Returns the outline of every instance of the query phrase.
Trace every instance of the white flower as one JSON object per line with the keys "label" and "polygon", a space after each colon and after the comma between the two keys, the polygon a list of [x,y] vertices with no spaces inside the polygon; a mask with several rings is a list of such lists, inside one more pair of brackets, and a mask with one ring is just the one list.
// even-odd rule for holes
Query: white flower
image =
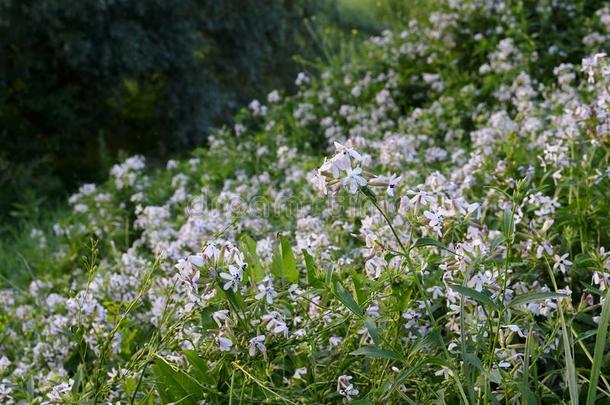
{"label": "white flower", "polygon": [[251,356],[255,356],[257,351],[261,353],[266,353],[266,348],[264,344],[262,343],[266,340],[264,335],[259,335],[249,340],[249,355]]}
{"label": "white flower", "polygon": [[395,196],[396,189],[398,184],[402,179],[402,176],[397,176],[395,173],[390,176],[378,176],[372,179],[369,183],[372,186],[382,186],[386,187],[386,193],[391,197]]}
{"label": "white flower", "polygon": [[243,271],[241,268],[231,265],[229,267],[229,273],[224,272],[220,273],[220,277],[228,281],[223,285],[223,289],[226,290],[232,289],[235,292],[237,292],[243,278]]}
{"label": "white flower", "polygon": [[200,271],[194,268],[191,261],[187,259],[187,260],[180,259],[175,266],[179,271],[178,277],[188,286],[189,290],[193,293],[197,293],[198,289],[198,285],[197,284],[200,277]]}
{"label": "white flower", "polygon": [[333,336],[329,338],[329,343],[331,348],[334,347],[335,347],[342,343],[343,339],[343,338],[335,336]]}
{"label": "white flower", "polygon": [[298,86],[309,84],[310,80],[309,76],[305,73],[303,72],[299,72],[296,79],[295,84]]}
{"label": "white flower", "polygon": [[308,370],[306,367],[301,367],[303,368],[297,368],[293,376],[293,379],[298,379],[302,380],[303,379],[302,376],[306,374]]}
{"label": "white flower", "polygon": [[395,192],[398,184],[402,179],[402,176],[397,176],[394,174],[392,174],[388,181],[388,185],[386,191],[388,195],[392,197],[395,196]]}
{"label": "white flower", "polygon": [[233,342],[230,339],[223,336],[218,336],[218,343],[221,351],[230,351],[232,346],[233,346]]}
{"label": "white flower", "polygon": [[554,261],[553,270],[557,270],[561,271],[565,275],[567,271],[567,267],[568,267],[573,263],[566,258],[570,255],[567,253],[561,256],[557,255],[554,255],[553,259]]}
{"label": "white flower", "polygon": [[445,366],[441,366],[441,369],[440,369],[434,373],[437,376],[443,376],[444,379],[447,380],[454,375],[452,370],[448,368]]}
{"label": "white flower", "polygon": [[315,171],[314,171],[313,175],[312,175],[310,180],[313,186],[323,195],[327,195],[328,192],[327,187],[326,177],[321,173],[320,169]]}
{"label": "white flower", "polygon": [[272,282],[272,278],[266,277],[262,281],[262,282],[258,284],[257,288],[260,292],[254,297],[258,300],[260,300],[266,297],[266,301],[269,305],[273,303],[274,299],[278,295],[274,288]]}
{"label": "white flower", "polygon": [[545,241],[542,241],[538,246],[536,250],[536,258],[541,259],[544,253],[550,255],[554,252],[553,251],[552,247],[549,242]]}
{"label": "white flower", "polygon": [[9,366],[10,366],[11,362],[6,356],[2,356],[0,359],[0,373],[4,372]]}
{"label": "white flower", "polygon": [[367,184],[366,180],[359,175],[362,173],[362,169],[359,167],[354,168],[353,170],[349,168],[346,171],[346,176],[341,180],[343,185],[348,189],[350,193],[355,194],[358,190],[359,187],[363,187]]}
{"label": "white flower", "polygon": [[593,284],[598,286],[601,291],[605,291],[606,287],[610,284],[610,274],[597,271],[593,272],[592,281]]}
{"label": "white flower", "polygon": [[220,311],[215,311],[212,315],[213,320],[217,323],[219,327],[222,326],[223,321],[224,321],[228,318],[229,310],[218,310]]}
{"label": "white flower", "polygon": [[363,160],[361,155],[355,150],[354,149],[334,141],[334,145],[336,149],[336,153],[335,157],[341,156],[344,157],[350,157],[357,161],[361,161]]}
{"label": "white flower", "polygon": [[351,382],[353,377],[348,375],[341,375],[337,381],[337,393],[342,396],[343,396],[345,401],[350,401],[354,397],[358,396],[359,392],[354,386]]}
{"label": "white flower", "polygon": [[443,218],[442,214],[438,211],[434,212],[429,211],[425,211],[424,213],[425,219],[426,217],[429,221],[428,222],[428,226],[434,230],[438,236],[442,236],[442,229],[441,231],[442,226]]}
{"label": "white flower", "polygon": [[188,255],[188,260],[191,264],[196,266],[198,267],[202,267],[204,264],[204,258],[198,255],[190,255],[189,257]]}
{"label": "white flower", "polygon": [[427,192],[423,190],[414,191],[410,190],[407,193],[414,196],[409,200],[412,205],[418,210],[422,205],[428,205],[435,201],[435,197]]}
{"label": "white flower", "polygon": [[340,155],[340,158],[334,157],[329,160],[325,159],[324,163],[323,163],[318,172],[321,173],[328,172],[326,173],[331,173],[333,177],[338,178],[341,171],[345,171],[351,167],[351,162],[350,164],[349,158],[345,159],[341,158],[344,156]]}
{"label": "white flower", "polygon": [[339,143],[335,142],[336,154],[330,159],[326,159],[320,168],[318,172],[319,175],[323,175],[323,173],[329,173],[336,178],[340,177],[340,171],[350,172],[352,167],[352,158],[356,161],[362,161],[362,156],[352,148],[346,146]]}
{"label": "white flower", "polygon": [[288,334],[288,328],[281,314],[276,311],[273,311],[267,314],[266,314],[261,317],[262,321],[267,324],[267,330],[275,334],[279,334],[283,333],[287,338]]}
{"label": "white flower", "polygon": [[278,91],[279,90],[274,90],[268,94],[267,98],[268,102],[272,104],[275,103],[279,102],[281,99],[281,97]]}
{"label": "white flower", "polygon": [[206,248],[203,253],[208,259],[212,260],[216,260],[219,258],[220,254],[220,250],[218,249],[214,243],[210,243]]}
{"label": "white flower", "polygon": [[438,298],[443,296],[443,292],[440,286],[436,285],[432,287],[431,287],[426,290],[427,292],[431,293],[432,297],[431,296],[432,300],[434,300]]}
{"label": "white flower", "polygon": [[518,334],[519,336],[523,338],[527,337],[527,332],[523,332],[521,328],[517,325],[513,324],[511,324],[503,326],[511,331]]}

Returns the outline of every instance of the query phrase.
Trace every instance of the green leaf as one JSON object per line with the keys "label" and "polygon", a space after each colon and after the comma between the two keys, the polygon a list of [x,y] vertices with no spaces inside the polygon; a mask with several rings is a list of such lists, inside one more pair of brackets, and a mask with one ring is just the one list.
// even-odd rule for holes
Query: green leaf
{"label": "green leaf", "polygon": [[363,321],[365,327],[366,327],[369,334],[373,340],[374,344],[377,346],[381,345],[380,344],[381,339],[377,328],[374,321],[373,320],[369,318],[365,318]]}
{"label": "green leaf", "polygon": [[[530,326],[526,339],[526,342],[523,369],[528,371],[522,373],[522,380],[517,385],[522,397],[522,403],[525,405],[535,405],[538,403],[535,395],[530,388],[530,373],[533,373],[533,381],[537,380],[537,375],[536,360],[533,356],[534,346],[536,342],[533,338],[533,326]],[[530,366],[530,361],[533,361],[533,367]]]}
{"label": "green leaf", "polygon": [[245,307],[245,306],[244,300],[242,296],[238,291],[237,293],[230,289],[229,290],[225,290],[220,287],[219,287],[222,292],[233,307],[234,309],[239,310],[243,312]]}
{"label": "green leaf", "polygon": [[255,282],[261,281],[265,276],[265,272],[259,257],[256,251],[256,242],[246,234],[241,239],[242,243],[242,247],[246,257],[246,261],[247,261],[249,265],[247,270]]}
{"label": "green leaf", "polygon": [[497,309],[496,303],[487,295],[483,293],[467,287],[459,285],[452,285],[454,284],[448,286],[458,292],[464,296],[468,297],[491,309]]}
{"label": "green leaf", "polygon": [[[571,404],[578,405],[579,401],[579,389],[577,381],[577,376],[573,351],[573,343],[570,338],[570,336],[561,305],[557,306],[559,312],[562,337],[562,343],[564,351],[564,359],[566,372],[565,377],[566,377]],[[550,266],[547,266],[554,285],[555,283],[554,276]],[[556,284],[554,289],[557,289]]]}
{"label": "green leaf", "polygon": [[184,353],[188,361],[192,367],[193,376],[197,379],[199,383],[213,384],[213,382],[210,378],[208,371],[207,363],[201,358],[199,356],[196,351],[192,350],[185,350]]}
{"label": "green leaf", "polygon": [[282,255],[280,247],[277,247],[274,251],[272,256],[271,271],[274,276],[279,279],[279,278],[283,278],[283,262]]}
{"label": "green leaf", "polygon": [[361,318],[364,312],[360,306],[356,302],[351,294],[347,292],[340,282],[335,282],[335,294],[338,299],[353,313],[358,317]]}
{"label": "green leaf", "polygon": [[519,390],[521,394],[521,403],[525,405],[534,405],[538,403],[536,396],[531,390],[531,389],[522,382],[518,382],[520,383],[517,383],[517,387]]}
{"label": "green leaf", "polygon": [[168,363],[161,359],[157,359],[153,368],[156,368],[155,374],[168,384],[172,384],[168,388],[168,390],[173,397],[175,401],[181,401],[181,403],[192,404],[198,403],[197,399],[200,399],[203,395],[203,391],[201,385],[190,376],[181,370],[174,370]]}
{"label": "green leaf", "polygon": [[431,365],[444,366],[448,367],[451,365],[441,358],[429,356],[431,357],[423,357],[421,360],[417,361],[415,365],[409,368],[404,369],[397,374],[395,379],[393,383],[384,390],[386,396],[397,389],[404,382],[414,373],[421,368],[426,365]]}
{"label": "green leaf", "polygon": [[473,366],[479,370],[479,371],[484,372],[484,368],[482,363],[481,361],[476,354],[477,353],[464,353],[463,358],[465,364],[468,364]]}
{"label": "green leaf", "polygon": [[439,241],[431,238],[419,238],[415,243],[412,248],[420,247],[431,246],[450,251],[447,245],[442,242]]}
{"label": "green leaf", "polygon": [[337,277],[336,277],[331,266],[329,266],[326,271],[325,276],[325,282],[327,286],[332,287],[333,281],[335,281]]}
{"label": "green leaf", "polygon": [[363,287],[363,283],[362,276],[356,272],[352,270],[351,272],[354,289],[356,297],[358,304],[362,306],[368,298],[368,294],[364,291]]}
{"label": "green leaf", "polygon": [[487,374],[489,380],[497,384],[502,384],[503,380],[502,376],[499,370],[497,369],[491,369]]}
{"label": "green leaf", "polygon": [[589,330],[581,334],[575,339],[575,343],[580,342],[578,341],[583,341],[589,338],[590,337],[594,336],[598,333],[597,332],[594,328],[593,330]]}
{"label": "green leaf", "polygon": [[280,236],[281,249],[282,257],[283,277],[287,279],[289,282],[294,283],[298,282],[299,278],[299,275],[296,267],[296,263],[289,240],[285,236]]}
{"label": "green leaf", "polygon": [[361,355],[374,358],[381,359],[385,359],[392,360],[400,362],[404,362],[400,355],[395,352],[390,350],[382,349],[375,347],[364,347],[350,353],[352,355]]}
{"label": "green leaf", "polygon": [[569,297],[568,295],[559,293],[551,292],[533,292],[529,293],[523,294],[513,299],[507,306],[507,308],[532,302],[539,301],[547,299],[556,298],[565,298]]}
{"label": "green leaf", "polygon": [[601,368],[604,363],[604,352],[607,339],[608,326],[610,322],[610,287],[606,294],[605,300],[602,309],[595,345],[594,354],[586,404],[590,405],[595,404],[597,392],[597,386]]}
{"label": "green leaf", "polygon": [[490,251],[495,251],[499,246],[504,244],[505,243],[507,239],[506,236],[502,235],[499,235],[498,237],[493,240],[492,239]]}
{"label": "green leaf", "polygon": [[438,343],[439,339],[441,338],[437,330],[433,329],[428,333],[419,337],[415,340],[413,345],[410,351],[417,351],[425,349],[429,349]]}
{"label": "green leaf", "polygon": [[503,224],[504,236],[508,239],[510,239],[513,229],[513,218],[511,209],[507,208],[504,210],[503,219]]}
{"label": "green leaf", "polygon": [[[156,386],[160,396],[165,403],[181,400],[190,396],[189,390],[185,390],[183,380],[184,378],[179,371],[174,370],[171,366],[161,359],[157,359],[152,369],[157,379],[157,383]],[[189,404],[193,402],[185,402]]]}
{"label": "green leaf", "polygon": [[303,249],[302,251],[305,261],[307,273],[307,281],[309,286],[312,287],[319,288],[323,286],[322,281],[318,278],[318,274],[317,267],[312,256],[308,253],[306,249]]}
{"label": "green leaf", "polygon": [[203,332],[204,331],[217,328],[217,323],[213,320],[212,315],[215,310],[213,307],[208,306],[206,307],[201,309],[200,314],[201,324]]}
{"label": "green leaf", "polygon": [[77,371],[74,376],[74,381],[71,390],[72,394],[77,394],[79,391],[81,383],[83,382],[85,377],[84,370],[84,364],[82,363],[78,366]]}
{"label": "green leaf", "polygon": [[377,202],[377,198],[376,196],[368,186],[364,186],[360,188],[360,189],[365,196],[375,203]]}

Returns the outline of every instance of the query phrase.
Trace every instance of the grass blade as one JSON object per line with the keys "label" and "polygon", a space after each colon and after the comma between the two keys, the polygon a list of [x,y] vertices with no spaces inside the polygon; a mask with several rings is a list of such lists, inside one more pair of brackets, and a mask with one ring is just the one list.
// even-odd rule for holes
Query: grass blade
{"label": "grass blade", "polygon": [[458,292],[464,296],[468,297],[474,300],[483,305],[488,307],[493,310],[498,308],[491,298],[483,293],[473,289],[459,285],[455,285],[451,284],[453,285],[449,285],[450,288]]}
{"label": "grass blade", "polygon": [[511,301],[507,306],[507,308],[513,307],[519,305],[528,303],[538,301],[555,298],[559,299],[560,298],[565,298],[569,295],[559,293],[551,292],[531,292],[518,296]]}
{"label": "grass blade", "polygon": [[347,292],[341,283],[337,282],[335,285],[335,296],[355,315],[359,318],[363,318],[362,317],[364,313],[363,309],[359,306],[351,294]]}
{"label": "grass blade", "polygon": [[375,347],[364,347],[349,353],[352,355],[362,355],[373,358],[382,359],[393,360],[399,362],[403,362],[403,359],[395,352],[390,350],[382,349]]}
{"label": "grass blade", "polygon": [[600,374],[606,342],[607,340],[608,324],[610,320],[610,288],[608,288],[603,306],[599,323],[595,345],[594,354],[589,386],[587,396],[587,405],[594,405],[596,398],[597,385]]}

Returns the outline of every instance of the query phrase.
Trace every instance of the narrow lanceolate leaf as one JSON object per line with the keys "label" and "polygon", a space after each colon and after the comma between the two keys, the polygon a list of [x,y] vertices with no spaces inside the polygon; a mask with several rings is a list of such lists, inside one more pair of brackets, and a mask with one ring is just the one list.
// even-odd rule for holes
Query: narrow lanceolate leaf
{"label": "narrow lanceolate leaf", "polygon": [[402,384],[409,379],[409,377],[415,373],[421,368],[427,365],[434,365],[442,367],[443,366],[449,367],[451,365],[441,358],[429,356],[421,356],[421,359],[416,361],[414,366],[404,369],[397,374],[392,385],[387,385],[384,391],[386,396],[397,389]]}
{"label": "narrow lanceolate leaf", "polygon": [[526,304],[532,302],[540,301],[548,299],[553,299],[568,298],[569,296],[565,294],[558,293],[552,292],[531,292],[518,296],[511,301],[507,306],[507,308],[514,307],[519,305]]}
{"label": "narrow lanceolate leaf", "polygon": [[359,305],[363,306],[365,302],[368,298],[368,295],[363,286],[364,283],[363,278],[360,274],[353,270],[350,272],[354,289],[356,299]]}
{"label": "narrow lanceolate leaf", "polygon": [[508,239],[510,239],[513,229],[513,218],[511,210],[508,208],[506,208],[503,215],[503,224],[504,236]]}
{"label": "narrow lanceolate leaf", "polygon": [[152,368],[157,380],[156,386],[160,396],[166,401],[171,402],[184,399],[200,392],[200,388],[193,381],[189,379],[187,375],[181,371],[175,370],[168,364],[164,360],[158,359],[155,363]]}
{"label": "narrow lanceolate leaf", "polygon": [[347,292],[340,282],[336,282],[335,285],[336,296],[352,313],[360,318],[363,316],[364,311],[357,303],[349,292]]}
{"label": "narrow lanceolate leaf", "polygon": [[528,371],[522,373],[522,380],[516,384],[521,394],[522,402],[525,405],[536,405],[537,403],[536,397],[534,393],[530,388],[529,378],[531,369],[533,371],[534,375],[533,379],[536,380],[536,370],[535,365],[530,369],[530,360],[533,351],[532,347],[535,342],[532,338],[533,334],[532,331],[532,327],[530,327],[526,339],[526,343],[524,359],[523,369]]}
{"label": "narrow lanceolate leaf", "polygon": [[442,242],[431,238],[419,238],[412,247],[421,247],[430,246],[439,248],[443,250],[449,250],[448,246]]}
{"label": "narrow lanceolate leaf", "polygon": [[246,259],[249,265],[248,267],[248,271],[250,275],[255,282],[259,282],[265,277],[265,273],[259,257],[256,251],[256,242],[246,234],[241,239],[242,243],[242,247],[246,256]]}
{"label": "narrow lanceolate leaf", "polygon": [[610,287],[607,291],[600,318],[599,323],[595,345],[594,354],[587,397],[587,405],[591,405],[596,402],[597,388],[598,381],[602,365],[604,361],[604,352],[607,341],[607,336],[610,319]]}
{"label": "narrow lanceolate leaf", "polygon": [[315,263],[313,258],[304,248],[302,251],[305,261],[307,273],[307,282],[310,287],[322,287],[323,283],[318,277],[318,271]]}
{"label": "narrow lanceolate leaf", "polygon": [[[579,389],[577,381],[573,346],[573,342],[571,340],[561,303],[557,306],[561,328],[562,340],[562,344],[564,352],[565,370],[566,372],[565,376],[572,405],[578,405],[579,401]],[[547,269],[555,290],[557,290],[557,286],[554,275],[550,265],[547,260]]]}
{"label": "narrow lanceolate leaf", "polygon": [[476,368],[481,372],[485,372],[483,365],[481,361],[478,357],[476,353],[464,353],[464,355],[462,356],[465,363],[475,367]]}
{"label": "narrow lanceolate leaf", "polygon": [[377,328],[374,321],[373,320],[369,318],[365,318],[363,322],[365,327],[366,327],[369,334],[373,340],[374,344],[379,347],[381,340],[381,339]]}
{"label": "narrow lanceolate leaf", "polygon": [[282,259],[283,275],[289,282],[296,283],[299,279],[299,275],[296,267],[296,263],[289,240],[285,236],[280,236]]}
{"label": "narrow lanceolate leaf", "polygon": [[350,353],[352,355],[360,355],[380,359],[394,360],[395,361],[401,362],[403,361],[400,355],[395,352],[390,350],[382,349],[375,347],[364,347]]}
{"label": "narrow lanceolate leaf", "polygon": [[376,203],[377,202],[377,198],[376,196],[368,186],[362,186],[361,189],[362,193],[371,200]]}
{"label": "narrow lanceolate leaf", "polygon": [[449,285],[449,287],[463,295],[474,300],[488,308],[493,309],[497,309],[496,303],[487,295],[474,289],[459,285]]}
{"label": "narrow lanceolate leaf", "polygon": [[562,342],[563,344],[567,383],[570,396],[571,404],[578,405],[579,401],[579,391],[577,383],[575,362],[573,355],[573,345],[571,342],[568,332],[568,328],[566,324],[565,319],[561,305],[557,305],[559,310],[562,334]]}
{"label": "narrow lanceolate leaf", "polygon": [[277,247],[274,251],[272,256],[271,271],[274,276],[278,278],[283,278],[283,262],[281,248]]}
{"label": "narrow lanceolate leaf", "polygon": [[196,351],[192,350],[185,350],[184,353],[185,356],[192,367],[192,374],[200,384],[208,383],[212,385],[213,381],[209,375],[207,363],[198,355]]}

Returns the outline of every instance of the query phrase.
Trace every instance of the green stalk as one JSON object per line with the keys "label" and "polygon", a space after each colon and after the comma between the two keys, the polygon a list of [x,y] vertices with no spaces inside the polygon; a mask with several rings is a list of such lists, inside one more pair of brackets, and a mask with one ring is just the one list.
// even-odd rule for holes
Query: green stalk
{"label": "green stalk", "polygon": [[597,386],[602,364],[608,329],[608,324],[610,320],[610,288],[607,288],[607,291],[600,318],[595,345],[594,354],[587,397],[586,405],[592,405],[595,403]]}
{"label": "green stalk", "polygon": [[[387,216],[372,197],[361,191],[369,201],[371,201],[377,210],[383,217],[398,243],[406,260],[409,270],[413,273],[418,291],[423,299],[425,307],[433,327],[434,332],[439,334],[439,342],[444,354],[450,363],[452,363],[452,359],[446,347],[441,335],[439,326],[425,297],[425,291],[416,273],[415,268],[409,256],[409,251],[404,245],[398,235],[391,222]],[[466,396],[464,389],[457,373],[453,372],[453,376],[457,387],[464,403],[469,405],[469,402]]]}
{"label": "green stalk", "polygon": [[[566,367],[567,381],[571,403],[573,405],[578,405],[579,401],[579,396],[576,375],[576,371],[572,348],[570,344],[570,338],[566,324],[561,302],[558,301],[558,306],[557,306],[560,317],[562,332],[562,337]],[[558,290],[554,274],[549,262],[545,256],[548,272],[550,277],[555,291]]]}

